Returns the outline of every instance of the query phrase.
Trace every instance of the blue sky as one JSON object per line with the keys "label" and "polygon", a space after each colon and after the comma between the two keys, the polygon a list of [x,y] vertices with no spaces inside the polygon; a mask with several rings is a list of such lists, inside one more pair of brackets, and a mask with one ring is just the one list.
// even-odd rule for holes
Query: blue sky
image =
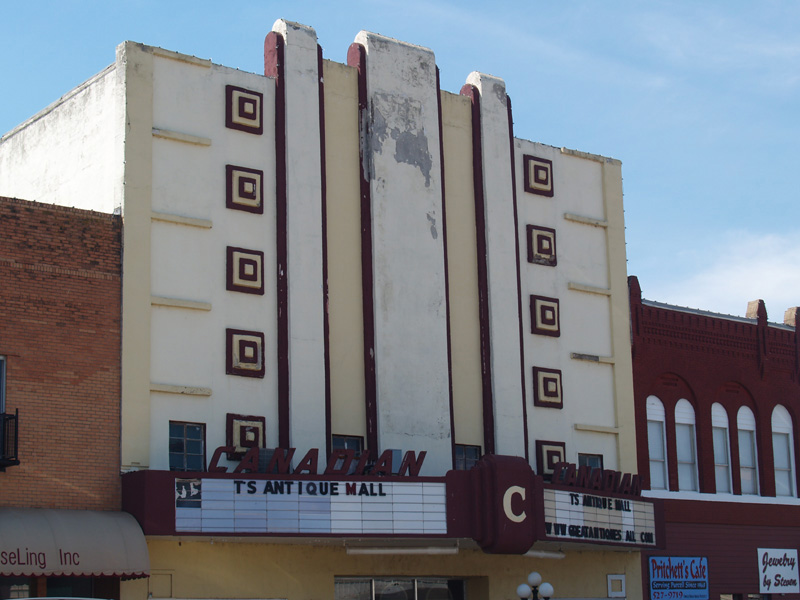
{"label": "blue sky", "polygon": [[800,3],[793,0],[623,1],[577,0],[566,2],[483,0],[421,1],[417,0],[212,2],[207,0],[0,1],[0,132],[8,131],[111,63],[117,43],[132,40],[194,55],[247,71],[262,72],[264,37],[278,17],[314,26],[326,58],[344,63],[348,46],[362,28],[433,49],[445,91],[458,92],[471,70],[503,77],[514,107],[515,136],[618,158],[623,162],[628,272],[639,277],[645,298],[743,316],[748,299],[764,298],[771,321],[782,322],[785,308],[800,305],[800,187],[793,181],[800,155]]}

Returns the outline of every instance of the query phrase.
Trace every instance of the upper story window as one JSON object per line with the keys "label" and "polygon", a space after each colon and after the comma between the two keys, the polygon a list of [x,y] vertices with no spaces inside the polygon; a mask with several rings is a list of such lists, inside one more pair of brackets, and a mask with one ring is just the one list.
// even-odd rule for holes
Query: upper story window
{"label": "upper story window", "polygon": [[754,495],[759,494],[758,480],[755,418],[751,409],[743,405],[739,410],[737,416],[738,439],[741,486],[741,494]]}
{"label": "upper story window", "polygon": [[777,405],[773,411],[771,420],[772,430],[773,456],[776,496],[795,496],[794,462],[792,424],[791,416],[785,407]]}
{"label": "upper story window", "polygon": [[650,472],[650,489],[668,489],[668,482],[666,452],[665,421],[665,410],[660,400],[654,396],[649,396],[646,401],[648,445]]}
{"label": "upper story window", "polygon": [[205,424],[169,421],[169,465],[171,471],[205,471]]}
{"label": "upper story window", "polygon": [[678,486],[680,491],[697,491],[697,462],[695,432],[695,417],[694,408],[688,400],[682,399],[677,402],[675,409],[677,459],[678,463]]}
{"label": "upper story window", "polygon": [[[353,458],[357,459],[360,458],[364,449],[364,442],[362,436],[343,435],[333,434],[331,438],[331,448],[333,452],[344,450],[349,450],[353,451]],[[344,458],[338,458],[334,465],[336,469],[341,469],[345,460]],[[352,473],[356,467],[356,463],[354,460],[350,465],[349,472]]]}
{"label": "upper story window", "polygon": [[360,457],[363,450],[363,438],[359,436],[341,435],[334,434],[331,439],[332,443],[332,450],[354,450],[354,457]]}
{"label": "upper story window", "polygon": [[592,454],[578,453],[578,466],[588,466],[591,470],[598,469],[603,470],[603,454]]}
{"label": "upper story window", "polygon": [[731,493],[732,489],[731,480],[728,418],[727,413],[720,403],[714,403],[711,408],[712,424],[713,448],[715,472],[716,493]]}
{"label": "upper story window", "polygon": [[455,470],[469,470],[477,463],[481,455],[481,447],[476,445],[471,445],[455,444]]}

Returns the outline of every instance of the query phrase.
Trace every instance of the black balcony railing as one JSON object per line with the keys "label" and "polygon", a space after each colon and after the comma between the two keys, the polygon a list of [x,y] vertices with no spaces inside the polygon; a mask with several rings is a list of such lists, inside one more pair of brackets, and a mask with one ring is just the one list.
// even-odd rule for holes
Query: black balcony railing
{"label": "black balcony railing", "polygon": [[4,470],[5,467],[10,466],[19,465],[18,450],[18,410],[13,414],[0,413],[0,470]]}

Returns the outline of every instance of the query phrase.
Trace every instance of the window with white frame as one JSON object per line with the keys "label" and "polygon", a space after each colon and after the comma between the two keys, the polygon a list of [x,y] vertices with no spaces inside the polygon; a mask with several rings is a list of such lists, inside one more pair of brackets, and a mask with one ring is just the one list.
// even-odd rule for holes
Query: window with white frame
{"label": "window with white frame", "polygon": [[755,495],[759,494],[758,479],[758,469],[756,437],[756,424],[754,415],[750,408],[744,406],[739,409],[737,416],[739,462],[740,466],[741,493],[745,495]]}
{"label": "window with white frame", "polygon": [[680,399],[677,403],[675,409],[675,427],[678,470],[678,488],[682,491],[698,491],[697,476],[697,461],[695,431],[695,415],[694,408],[688,400]]}
{"label": "window with white frame", "polygon": [[732,493],[730,464],[728,416],[723,406],[718,403],[714,403],[711,408],[712,424],[713,449],[715,470],[716,493]]}
{"label": "window with white frame", "polygon": [[648,446],[650,473],[650,489],[668,489],[668,482],[666,452],[665,421],[665,410],[660,400],[654,396],[649,396],[646,401],[647,423]]}
{"label": "window with white frame", "polygon": [[773,411],[771,420],[772,430],[773,456],[776,496],[795,496],[794,466],[792,426],[791,416],[786,408],[778,404]]}

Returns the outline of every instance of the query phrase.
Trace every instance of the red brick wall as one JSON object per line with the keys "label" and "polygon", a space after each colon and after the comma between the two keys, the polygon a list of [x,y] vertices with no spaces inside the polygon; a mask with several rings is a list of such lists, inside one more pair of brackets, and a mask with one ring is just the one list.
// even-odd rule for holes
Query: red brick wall
{"label": "red brick wall", "polygon": [[[649,598],[649,556],[702,556],[708,559],[710,598],[719,598],[721,594],[756,594],[759,590],[758,548],[796,548],[800,533],[800,507],[792,503],[732,502],[730,495],[716,495],[714,468],[711,409],[714,402],[723,406],[728,416],[732,485],[735,494],[741,494],[736,416],[741,405],[751,408],[756,420],[759,489],[762,496],[775,496],[775,488],[771,434],[771,413],[778,403],[787,408],[793,420],[796,464],[800,451],[800,340],[796,328],[770,325],[762,302],[756,319],[750,321],[644,303],[637,278],[629,277],[638,468],[645,488],[649,488],[649,460],[647,438],[646,398],[652,394],[660,399],[665,409],[670,488],[677,491],[677,455],[674,410],[679,398],[688,399],[695,411],[700,491],[708,494],[702,502],[676,498],[664,499],[665,549],[642,553],[643,598]],[[786,594],[785,600],[800,598],[799,594]]]}
{"label": "red brick wall", "polygon": [[0,472],[0,506],[120,510],[119,443],[120,432],[121,272],[121,219],[117,216],[0,197],[0,355],[7,357],[6,413],[19,409],[19,464]]}
{"label": "red brick wall", "polygon": [[[651,394],[659,397],[665,409],[670,488],[677,491],[677,457],[674,432],[674,412],[676,401],[686,397],[695,410],[700,492],[715,493],[711,413],[712,403],[720,403],[728,414],[733,491],[740,493],[737,428],[737,411],[743,405],[753,410],[756,422],[759,489],[762,496],[775,496],[771,419],[775,406],[781,404],[789,411],[793,421],[794,456],[800,459],[800,339],[795,328],[770,326],[762,303],[760,316],[751,322],[643,304],[638,279],[629,277],[630,293],[633,370],[638,467],[645,489],[649,488],[649,461],[646,418],[646,399]],[[796,487],[800,489],[800,469],[795,469]]]}

